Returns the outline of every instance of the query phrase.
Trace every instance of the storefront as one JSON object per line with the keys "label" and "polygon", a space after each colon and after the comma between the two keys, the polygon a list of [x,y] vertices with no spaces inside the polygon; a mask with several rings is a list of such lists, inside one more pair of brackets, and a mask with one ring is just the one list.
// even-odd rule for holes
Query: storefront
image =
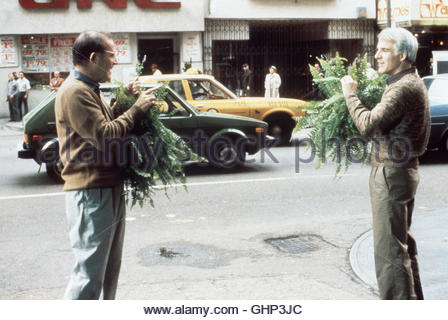
{"label": "storefront", "polygon": [[275,65],[282,79],[281,96],[308,99],[311,91],[311,79],[308,65],[317,62],[316,57],[327,58],[334,56],[337,52],[351,61],[359,55],[367,54],[372,63],[375,48],[376,14],[375,2],[366,0],[357,1],[353,0],[336,1],[332,0],[316,1],[274,0],[242,1],[237,0],[210,0],[209,13],[206,17],[204,39],[204,72],[213,74],[230,88],[234,90],[238,87],[238,77],[242,63],[248,63],[254,72],[254,90],[256,95],[261,96],[264,91],[264,78],[270,65]]}
{"label": "storefront", "polygon": [[[85,30],[97,30],[111,32],[115,42],[118,65],[113,68],[113,80],[126,81],[135,77],[135,66],[138,60],[144,61],[144,74],[150,74],[150,65],[155,63],[163,73],[180,73],[186,63],[192,63],[197,69],[203,70],[202,55],[202,36],[204,29],[204,18],[208,3],[203,0],[174,1],[170,0],[92,0],[12,0],[1,4],[0,19],[2,25],[0,37],[0,80],[0,91],[6,92],[8,73],[23,71],[32,84],[32,91],[28,102],[31,108],[48,93],[50,79],[54,71],[60,71],[65,78],[72,68],[71,48],[78,34]],[[0,117],[8,116],[7,108],[0,108]]]}
{"label": "storefront", "polygon": [[[448,0],[391,0],[391,13],[392,25],[401,26],[406,28],[412,32],[418,39],[419,43],[419,49],[416,64],[421,76],[432,74],[435,69],[437,70],[437,65],[432,67],[432,58],[448,51]],[[378,24],[380,28],[386,27],[387,11],[387,0],[378,0]],[[442,68],[438,68],[439,73],[448,73],[448,68],[445,63]]]}

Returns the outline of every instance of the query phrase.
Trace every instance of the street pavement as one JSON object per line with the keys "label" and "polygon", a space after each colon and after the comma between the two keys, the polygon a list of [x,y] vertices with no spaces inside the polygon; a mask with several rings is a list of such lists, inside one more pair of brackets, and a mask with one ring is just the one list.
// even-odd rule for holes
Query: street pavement
{"label": "street pavement", "polygon": [[[420,265],[422,285],[425,299],[448,299],[448,230],[448,209],[427,213],[429,214],[414,215],[412,223],[412,231],[417,241],[419,265]],[[377,291],[377,287],[375,273],[373,247],[373,232],[370,230],[359,237],[352,247],[350,254],[350,261],[352,268],[359,278]]]}
{"label": "street pavement", "polygon": [[[200,213],[202,204],[181,195],[179,202],[193,210],[187,214],[170,202],[162,201],[157,214],[152,213],[152,224],[157,226],[149,228],[145,221],[150,218],[144,209],[134,209],[127,219],[129,228],[127,249],[118,298],[125,299],[145,298],[180,299],[256,299],[277,298],[282,299],[301,298],[324,299],[377,299],[373,260],[372,231],[362,226],[369,226],[368,219],[364,214],[365,223],[352,227],[358,235],[347,247],[343,234],[346,227],[336,225],[320,226],[323,237],[307,230],[312,230],[317,220],[313,212],[323,213],[326,209],[340,212],[338,201],[347,201],[338,195],[324,194],[334,205],[334,209],[324,205],[326,199],[322,198],[322,203],[302,204],[303,219],[299,220],[304,232],[299,233],[301,246],[292,247],[298,252],[287,251],[297,238],[279,235],[298,235],[290,225],[294,218],[292,214],[284,211],[282,219],[284,223],[276,221],[276,231],[267,234],[266,222],[260,222],[279,206],[260,199],[260,221],[256,223],[247,217],[236,215],[237,211],[251,210],[252,204],[248,199],[246,208],[234,208],[234,212],[227,212],[223,208],[233,207],[221,196],[207,204],[211,218]],[[426,299],[448,299],[448,244],[448,209],[433,210],[423,205],[416,209],[413,220],[413,231],[418,244],[422,283]],[[57,298],[61,293],[61,288],[50,288],[19,291],[13,294],[0,291],[0,299],[12,299]],[[348,250],[349,254],[348,261],[355,276],[347,275],[354,283],[341,287],[344,277],[337,273],[325,275],[329,267],[339,264],[339,269],[344,269],[340,262]],[[21,134],[21,123],[12,123],[0,118],[1,135]],[[278,253],[260,253],[267,248],[259,245],[261,240],[266,245],[270,239],[280,239],[276,248],[288,254],[279,257]],[[305,179],[310,191],[319,190],[318,175]],[[145,246],[134,245],[144,241],[144,233],[149,233],[159,241]],[[289,198],[281,195],[288,190],[287,185],[285,190],[277,190],[278,202],[286,207]],[[158,277],[141,280],[145,267],[149,267]],[[200,173],[196,184],[189,188],[208,188]],[[345,210],[346,214],[340,217],[341,223],[349,223],[350,216],[358,213]],[[241,248],[241,239],[233,238],[240,229],[247,233]],[[17,272],[30,272],[34,275],[39,273],[17,265]],[[61,206],[61,197],[49,201],[50,206]],[[71,257],[70,249],[58,249],[63,256]],[[280,280],[282,290],[273,295],[270,291],[277,286]],[[161,231],[171,229],[177,234],[173,237]],[[223,183],[221,194],[232,191]],[[337,234],[330,236],[332,227],[342,237],[337,241]],[[25,210],[33,205],[25,201],[21,203]],[[248,297],[246,287],[253,287],[253,293]],[[296,253],[301,254],[301,264],[297,265]],[[257,187],[251,191],[263,193],[262,187]],[[217,214],[230,216],[230,220],[215,216]],[[215,239],[220,245],[213,243],[205,239]],[[447,205],[444,198],[437,205]],[[194,268],[202,269],[199,277]],[[34,280],[39,284],[49,279]],[[304,191],[302,195],[305,199],[310,196]],[[55,272],[62,266],[53,265]],[[363,168],[360,173],[366,173],[369,168]],[[355,201],[358,195],[352,195],[351,201]],[[298,278],[302,288],[297,288]],[[446,190],[438,190],[445,196]],[[234,260],[242,262],[234,266]],[[235,203],[240,196],[235,194]],[[216,234],[216,230],[221,230],[222,234]],[[66,282],[66,278],[55,282]],[[3,238],[0,242],[12,240]],[[318,248],[318,255],[312,252]],[[298,298],[297,291],[303,292]],[[53,246],[44,242],[43,246]],[[300,139],[302,132],[295,137]],[[348,176],[343,179],[352,179]]]}

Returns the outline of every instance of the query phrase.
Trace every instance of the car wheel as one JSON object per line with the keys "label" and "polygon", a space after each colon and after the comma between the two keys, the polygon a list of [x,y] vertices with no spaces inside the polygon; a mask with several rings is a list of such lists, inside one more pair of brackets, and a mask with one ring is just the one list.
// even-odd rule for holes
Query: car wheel
{"label": "car wheel", "polygon": [[288,145],[290,142],[291,136],[295,123],[293,119],[285,117],[277,117],[279,118],[274,118],[270,120],[264,120],[269,124],[268,130],[268,134],[272,136],[277,140],[276,145]]}
{"label": "car wheel", "polygon": [[46,171],[48,176],[53,180],[58,183],[63,183],[63,181],[61,173],[63,168],[62,162],[59,158],[56,162],[46,163]]}
{"label": "car wheel", "polygon": [[210,163],[214,166],[220,168],[230,169],[241,166],[244,164],[246,157],[246,152],[244,148],[244,143],[239,147],[240,144],[235,142],[235,140],[230,138],[226,136],[216,137],[210,144],[209,147],[208,158]]}

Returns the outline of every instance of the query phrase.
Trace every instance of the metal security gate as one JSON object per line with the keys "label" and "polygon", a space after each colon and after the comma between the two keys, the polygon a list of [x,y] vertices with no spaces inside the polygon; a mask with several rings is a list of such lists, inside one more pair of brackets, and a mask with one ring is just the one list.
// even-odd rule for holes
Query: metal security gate
{"label": "metal security gate", "polygon": [[[309,64],[314,64],[317,56],[331,56],[337,51],[350,60],[354,59],[358,53],[363,53],[366,49],[362,35],[365,31],[374,34],[374,29],[368,26],[361,30],[346,37],[339,32],[340,24],[329,22],[314,22],[292,21],[273,22],[259,21],[239,21],[240,24],[230,23],[227,27],[221,20],[219,27],[214,26],[215,20],[207,20],[206,24],[205,59],[205,73],[211,73],[228,87],[236,92],[239,87],[239,77],[242,71],[241,65],[247,62],[254,73],[254,95],[261,97],[264,93],[264,79],[270,65],[275,65],[282,79],[282,85],[279,93],[283,97],[310,99],[311,85],[311,77],[309,71]],[[213,36],[209,31],[214,25]],[[359,21],[355,21],[348,26],[354,25]],[[344,24],[341,28],[348,28]]]}

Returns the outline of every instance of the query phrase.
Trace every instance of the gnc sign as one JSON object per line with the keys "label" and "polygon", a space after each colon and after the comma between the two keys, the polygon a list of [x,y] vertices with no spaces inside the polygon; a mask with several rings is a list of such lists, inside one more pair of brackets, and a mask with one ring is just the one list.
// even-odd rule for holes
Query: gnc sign
{"label": "gnc sign", "polygon": [[[65,9],[69,7],[69,0],[50,0],[46,2],[41,1],[37,2],[34,0],[18,0],[21,6],[26,9],[39,9],[50,8]],[[180,1],[176,2],[155,2],[152,0],[134,0],[137,6],[144,8],[180,8],[181,4]],[[127,0],[102,0],[111,8],[126,8],[127,4]],[[80,9],[88,9],[92,7],[92,0],[77,0],[77,7]]]}

